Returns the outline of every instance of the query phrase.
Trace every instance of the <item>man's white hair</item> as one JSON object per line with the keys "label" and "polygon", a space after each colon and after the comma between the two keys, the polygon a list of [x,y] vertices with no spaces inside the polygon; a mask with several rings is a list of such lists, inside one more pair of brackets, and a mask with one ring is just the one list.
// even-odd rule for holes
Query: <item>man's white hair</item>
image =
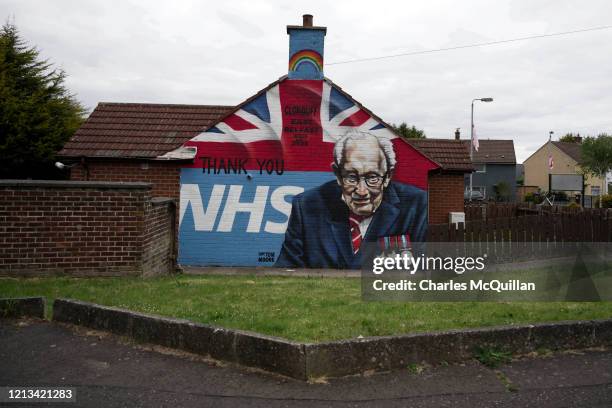
{"label": "man's white hair", "polygon": [[346,146],[349,141],[354,141],[357,143],[366,139],[374,138],[377,142],[386,159],[387,171],[389,174],[393,172],[396,166],[396,157],[392,142],[387,138],[377,137],[369,133],[352,129],[336,141],[333,152],[334,160],[337,169],[342,169],[346,160]]}

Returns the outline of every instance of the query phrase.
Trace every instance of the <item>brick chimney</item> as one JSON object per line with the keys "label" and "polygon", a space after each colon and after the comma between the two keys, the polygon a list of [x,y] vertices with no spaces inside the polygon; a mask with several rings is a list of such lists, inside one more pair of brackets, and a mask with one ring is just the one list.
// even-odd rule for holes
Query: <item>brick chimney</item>
{"label": "brick chimney", "polygon": [[455,140],[460,140],[460,128],[456,128],[455,135]]}
{"label": "brick chimney", "polygon": [[313,16],[306,13],[303,17],[303,26],[297,26],[287,25],[287,32],[290,38],[289,43],[289,64],[288,75],[289,79],[316,80],[323,79],[324,38],[326,34],[326,27],[319,27],[313,26]]}

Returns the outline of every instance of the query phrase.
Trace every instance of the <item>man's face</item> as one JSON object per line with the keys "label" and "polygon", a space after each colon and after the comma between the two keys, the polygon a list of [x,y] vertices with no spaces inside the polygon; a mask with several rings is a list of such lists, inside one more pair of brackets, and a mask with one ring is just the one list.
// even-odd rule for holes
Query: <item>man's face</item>
{"label": "man's face", "polygon": [[353,213],[367,217],[371,216],[379,206],[382,201],[384,189],[389,183],[387,172],[385,156],[374,137],[370,139],[363,140],[358,143],[350,139],[345,147],[345,161],[338,177],[338,182],[342,189],[343,198]]}

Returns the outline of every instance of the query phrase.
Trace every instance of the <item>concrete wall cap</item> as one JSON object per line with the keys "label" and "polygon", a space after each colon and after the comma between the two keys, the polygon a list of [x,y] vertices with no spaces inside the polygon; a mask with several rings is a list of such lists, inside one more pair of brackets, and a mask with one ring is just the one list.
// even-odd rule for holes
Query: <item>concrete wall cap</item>
{"label": "concrete wall cap", "polygon": [[152,189],[152,184],[143,182],[112,182],[90,181],[78,181],[56,180],[21,180],[5,179],[0,181],[0,187],[18,187],[25,188],[34,187],[57,188],[87,188],[96,189],[100,188],[107,189]]}

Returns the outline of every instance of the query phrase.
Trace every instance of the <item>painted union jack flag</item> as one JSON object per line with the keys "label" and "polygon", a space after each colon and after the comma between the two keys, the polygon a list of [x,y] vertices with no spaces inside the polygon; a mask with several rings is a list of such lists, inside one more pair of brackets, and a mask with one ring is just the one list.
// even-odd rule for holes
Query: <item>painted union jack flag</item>
{"label": "painted union jack flag", "polygon": [[[285,171],[294,172],[322,171],[329,172],[332,160],[334,143],[350,129],[357,129],[375,136],[392,140],[399,161],[393,179],[427,189],[427,172],[437,166],[397,136],[328,80],[283,80],[245,103],[237,110],[209,129],[190,140],[186,145],[198,147],[198,157],[218,158],[237,157],[253,158],[246,163],[246,170],[257,170],[256,158],[282,157]],[[197,160],[193,167],[203,167],[202,161]]]}

